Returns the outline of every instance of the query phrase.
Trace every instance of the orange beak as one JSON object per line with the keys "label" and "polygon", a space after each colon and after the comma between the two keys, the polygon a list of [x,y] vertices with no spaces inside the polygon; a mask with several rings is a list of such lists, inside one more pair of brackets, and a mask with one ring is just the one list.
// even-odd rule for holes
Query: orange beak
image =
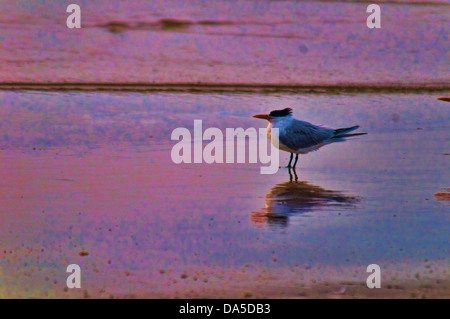
{"label": "orange beak", "polygon": [[267,114],[256,114],[258,115],[253,115],[254,118],[262,119],[270,121],[273,118],[271,117]]}
{"label": "orange beak", "polygon": [[441,98],[437,98],[437,100],[446,101],[446,102],[450,102],[450,97],[439,97]]}

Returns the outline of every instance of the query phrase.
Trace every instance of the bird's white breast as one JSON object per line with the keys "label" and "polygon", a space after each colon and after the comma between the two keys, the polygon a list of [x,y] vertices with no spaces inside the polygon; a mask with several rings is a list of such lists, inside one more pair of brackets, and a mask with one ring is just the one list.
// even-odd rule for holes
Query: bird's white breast
{"label": "bird's white breast", "polygon": [[292,121],[292,117],[285,117],[281,118],[273,119],[269,124],[267,128],[267,136],[273,145],[277,147],[281,150],[293,153],[297,153],[297,150],[293,150],[288,147],[284,145],[279,141],[274,141],[272,138],[272,131],[271,133],[272,128],[277,128],[278,130],[279,136],[284,136],[282,135],[286,134],[285,129],[290,123]]}

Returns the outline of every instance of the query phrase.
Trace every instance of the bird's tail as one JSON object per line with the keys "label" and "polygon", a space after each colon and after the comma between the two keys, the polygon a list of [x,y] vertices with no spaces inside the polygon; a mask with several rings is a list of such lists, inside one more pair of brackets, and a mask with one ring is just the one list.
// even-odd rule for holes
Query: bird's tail
{"label": "bird's tail", "polygon": [[334,131],[334,135],[335,134],[333,138],[343,138],[356,136],[368,134],[366,133],[357,133],[347,134],[359,128],[358,124],[357,126],[352,127],[335,129]]}

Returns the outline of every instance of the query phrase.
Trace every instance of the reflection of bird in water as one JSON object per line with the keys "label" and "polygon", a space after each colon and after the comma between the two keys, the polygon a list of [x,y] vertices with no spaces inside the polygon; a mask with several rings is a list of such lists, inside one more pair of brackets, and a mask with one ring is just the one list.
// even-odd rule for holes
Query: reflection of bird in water
{"label": "reflection of bird in water", "polygon": [[360,197],[346,195],[339,191],[323,189],[322,187],[310,184],[304,181],[298,182],[296,172],[290,169],[289,171],[291,178],[290,182],[285,182],[275,185],[265,197],[265,203],[266,207],[260,211],[251,213],[251,221],[258,225],[264,225],[266,222],[269,226],[282,227],[287,227],[290,216],[321,210],[333,210],[354,209],[356,203],[360,202]]}

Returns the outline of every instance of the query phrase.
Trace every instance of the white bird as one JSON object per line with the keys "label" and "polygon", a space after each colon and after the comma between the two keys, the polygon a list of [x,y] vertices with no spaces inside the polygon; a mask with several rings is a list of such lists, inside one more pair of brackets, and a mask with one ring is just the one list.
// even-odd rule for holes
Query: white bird
{"label": "white bird", "polygon": [[279,134],[278,149],[292,153],[287,167],[291,167],[291,163],[293,159],[293,153],[297,154],[293,166],[294,170],[298,160],[298,154],[304,154],[317,150],[323,146],[336,142],[344,141],[348,137],[363,135],[368,133],[349,133],[359,128],[359,126],[354,126],[346,128],[332,129],[315,125],[304,121],[298,120],[292,117],[292,108],[284,108],[286,109],[273,111],[268,114],[259,114],[252,116],[255,118],[268,120],[267,135],[269,140],[276,146],[272,138],[271,128],[278,128]]}

